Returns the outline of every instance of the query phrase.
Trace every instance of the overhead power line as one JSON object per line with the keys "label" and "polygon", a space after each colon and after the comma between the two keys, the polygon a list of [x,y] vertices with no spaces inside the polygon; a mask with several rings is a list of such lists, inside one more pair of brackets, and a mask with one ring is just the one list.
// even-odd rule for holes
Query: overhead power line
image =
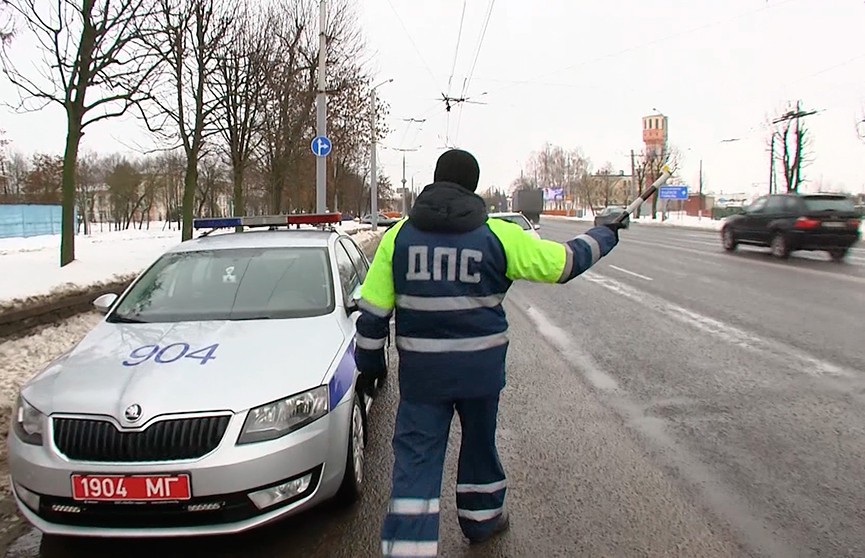
{"label": "overhead power line", "polygon": [[465,97],[467,91],[473,76],[479,57],[491,17],[492,12],[495,4],[495,0],[490,0],[489,6],[484,23],[483,24],[480,36],[473,61],[468,75],[464,83],[461,97]]}

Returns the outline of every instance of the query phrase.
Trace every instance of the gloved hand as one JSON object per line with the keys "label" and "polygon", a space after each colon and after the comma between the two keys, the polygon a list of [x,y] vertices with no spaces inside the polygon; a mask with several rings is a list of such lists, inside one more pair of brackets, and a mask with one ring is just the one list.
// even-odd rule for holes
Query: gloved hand
{"label": "gloved hand", "polygon": [[383,350],[374,351],[359,353],[356,350],[355,359],[356,363],[360,372],[358,380],[358,389],[363,393],[371,395],[375,392],[375,387],[377,382],[382,383],[386,380],[387,374],[387,368]]}
{"label": "gloved hand", "polygon": [[606,223],[601,226],[606,227],[611,230],[614,234],[618,243],[619,237],[618,231],[626,227],[623,223],[615,222],[610,223]]}

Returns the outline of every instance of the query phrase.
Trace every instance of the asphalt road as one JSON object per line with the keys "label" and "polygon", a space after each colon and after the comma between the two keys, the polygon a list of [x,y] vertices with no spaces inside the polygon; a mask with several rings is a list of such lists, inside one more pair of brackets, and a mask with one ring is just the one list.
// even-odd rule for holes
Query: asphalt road
{"label": "asphalt road", "polygon": [[[441,557],[630,556],[865,556],[865,332],[865,251],[858,247],[847,264],[834,264],[815,255],[778,263],[756,249],[724,254],[716,233],[634,225],[614,252],[589,272],[565,286],[516,284],[507,304],[511,326],[508,381],[500,417],[500,449],[510,483],[511,530],[501,538],[479,547],[467,547],[457,527],[453,494],[459,431],[455,424],[443,487]],[[228,538],[161,541],[45,541],[32,531],[12,547],[6,557],[189,556],[264,558],[377,556],[379,527],[387,504],[391,463],[390,448],[396,393],[393,385],[374,406],[367,466],[367,492],[361,503],[349,510],[323,508],[245,535]],[[562,241],[586,229],[588,224],[544,220],[542,235]]]}

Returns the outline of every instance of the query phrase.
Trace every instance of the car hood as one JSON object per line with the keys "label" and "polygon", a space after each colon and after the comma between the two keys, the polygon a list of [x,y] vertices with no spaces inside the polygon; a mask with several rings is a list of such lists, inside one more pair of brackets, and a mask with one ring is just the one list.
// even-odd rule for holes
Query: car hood
{"label": "car hood", "polygon": [[[107,415],[122,419],[125,409],[134,404],[141,406],[140,424],[160,414],[227,410],[238,412],[313,388],[321,383],[345,342],[345,336],[337,320],[330,315],[313,318],[281,320],[188,322],[161,324],[123,324],[102,322],[73,349],[56,360],[25,386],[22,392],[26,400],[44,413],[71,413]],[[139,348],[155,345],[162,348],[174,345],[163,354],[161,363],[153,356],[136,365],[129,366],[131,354]],[[187,345],[187,356],[171,362]],[[204,362],[209,348],[216,344],[210,359]],[[145,357],[151,349],[142,349],[137,353]]]}

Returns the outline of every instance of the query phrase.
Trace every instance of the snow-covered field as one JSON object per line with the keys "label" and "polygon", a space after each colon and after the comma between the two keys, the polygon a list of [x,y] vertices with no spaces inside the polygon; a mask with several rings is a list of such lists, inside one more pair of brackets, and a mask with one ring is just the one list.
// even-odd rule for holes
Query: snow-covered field
{"label": "snow-covered field", "polygon": [[[77,235],[76,240],[76,261],[60,269],[59,264],[60,235],[51,235],[26,238],[0,239],[0,308],[20,305],[23,300],[85,288],[117,280],[132,278],[150,264],[167,249],[180,242],[180,233],[177,229],[171,230],[161,222],[152,222],[149,229],[133,229],[122,231],[100,231],[97,225],[91,235]],[[369,226],[346,220],[341,227],[346,231]],[[371,231],[358,231],[359,235],[371,234]]]}

